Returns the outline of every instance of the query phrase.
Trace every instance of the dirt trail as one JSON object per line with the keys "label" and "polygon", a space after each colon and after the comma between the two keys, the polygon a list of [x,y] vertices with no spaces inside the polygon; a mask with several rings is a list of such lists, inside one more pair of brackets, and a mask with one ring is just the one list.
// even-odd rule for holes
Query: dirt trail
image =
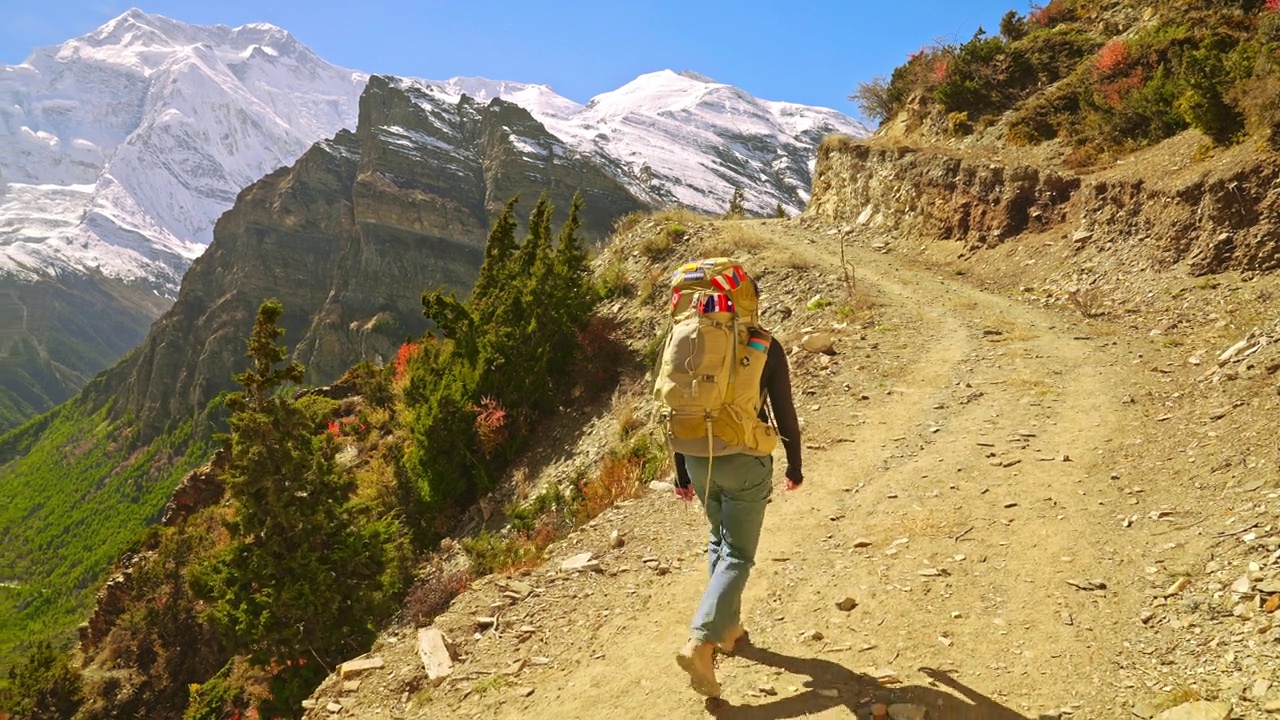
{"label": "dirt trail", "polygon": [[[403,691],[365,704],[352,700],[357,716],[505,718],[724,718],[867,717],[871,700],[927,706],[930,718],[1033,718],[1064,713],[1087,719],[1126,716],[1116,699],[1134,686],[1132,658],[1139,613],[1150,604],[1151,564],[1195,555],[1167,532],[1124,533],[1122,520],[1196,503],[1195,490],[1165,480],[1172,472],[1138,394],[1153,382],[1142,344],[1000,295],[865,248],[852,251],[860,290],[874,294],[880,324],[872,331],[836,330],[837,355],[826,380],[796,400],[805,428],[807,483],[796,493],[775,492],[743,610],[754,648],[718,664],[725,699],[704,705],[672,661],[704,583],[705,520],[666,493],[651,493],[608,512],[552,550],[552,562],[525,578],[538,592],[512,607],[499,596],[499,578],[483,579],[435,623],[466,644],[456,684],[425,692],[407,679],[422,672],[409,635],[376,648],[392,665],[414,666],[381,682]],[[765,226],[780,246],[810,249],[817,265],[806,272],[838,277],[836,239],[790,222]],[[596,552],[608,573],[560,574],[559,561],[581,550]],[[474,635],[473,616],[502,612],[504,632]],[[617,529],[627,540],[623,549],[610,549],[608,534]],[[858,601],[852,612],[836,608],[846,596]],[[659,558],[665,572],[655,573],[645,559]]]}

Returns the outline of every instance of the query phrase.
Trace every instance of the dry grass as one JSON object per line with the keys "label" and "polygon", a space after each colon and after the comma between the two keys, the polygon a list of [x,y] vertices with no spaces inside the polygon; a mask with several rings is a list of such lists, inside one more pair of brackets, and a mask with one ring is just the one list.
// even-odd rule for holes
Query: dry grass
{"label": "dry grass", "polygon": [[749,225],[738,223],[723,223],[717,227],[715,235],[703,245],[702,254],[709,257],[736,257],[741,255],[758,253],[769,245],[769,239],[757,230]]}
{"label": "dry grass", "polygon": [[871,297],[866,293],[854,290],[848,302],[838,305],[835,309],[835,313],[840,320],[846,322],[855,322],[861,324],[874,323],[877,316],[877,307]]}
{"label": "dry grass", "polygon": [[1022,393],[1031,393],[1037,396],[1044,397],[1050,396],[1057,393],[1059,390],[1050,383],[1042,378],[1023,375],[1009,377],[1005,385],[1009,388]]}
{"label": "dry grass", "polygon": [[1067,291],[1067,302],[1085,318],[1094,318],[1103,314],[1106,303],[1100,288],[1094,287],[1084,289],[1074,288]]}
{"label": "dry grass", "polygon": [[614,235],[624,235],[637,227],[649,214],[641,211],[632,211],[621,216],[615,219],[612,227]]}
{"label": "dry grass", "polygon": [[718,225],[713,236],[702,243],[699,254],[704,257],[726,257],[752,259],[754,267],[776,267],[803,270],[813,269],[818,263],[812,252],[805,247],[785,246],[756,225],[749,223],[727,222]]}
{"label": "dry grass", "polygon": [[797,247],[782,248],[778,243],[772,243],[758,255],[762,264],[790,269],[803,270],[808,270],[813,268],[818,264],[812,252],[806,249]]}
{"label": "dry grass", "polygon": [[1011,318],[1003,317],[995,317],[984,322],[983,328],[999,331],[1000,334],[987,336],[986,340],[994,343],[1027,341],[1040,337],[1035,333],[1031,332],[1024,326]]}
{"label": "dry grass", "polygon": [[711,219],[690,209],[680,206],[673,206],[657,211],[650,216],[666,223],[674,223],[688,225],[698,223]]}
{"label": "dry grass", "polygon": [[657,260],[667,255],[674,246],[684,240],[688,233],[686,227],[679,223],[671,222],[654,235],[645,238],[640,242],[639,250],[648,260]]}
{"label": "dry grass", "polygon": [[619,406],[616,413],[618,430],[617,436],[620,441],[627,441],[632,434],[644,427],[646,420],[643,416],[640,403],[633,399]]}
{"label": "dry grass", "polygon": [[472,687],[472,691],[477,695],[482,695],[488,692],[502,689],[508,686],[510,683],[509,679],[503,675],[495,674],[479,681]]}
{"label": "dry grass", "polygon": [[853,137],[849,135],[841,133],[834,133],[823,138],[818,149],[820,153],[828,153],[847,150],[857,144],[857,140]]}
{"label": "dry grass", "polygon": [[643,476],[643,458],[630,455],[611,455],[604,458],[594,476],[580,485],[581,503],[578,510],[578,521],[585,522],[594,518],[618,502],[635,496],[640,489]]}
{"label": "dry grass", "polygon": [[1183,683],[1173,683],[1172,689],[1162,692],[1156,706],[1160,712],[1188,703],[1206,700],[1205,695],[1194,688]]}
{"label": "dry grass", "polygon": [[669,274],[667,270],[661,267],[651,268],[639,284],[636,298],[638,303],[645,305],[656,301],[661,297],[666,298],[669,290]]}

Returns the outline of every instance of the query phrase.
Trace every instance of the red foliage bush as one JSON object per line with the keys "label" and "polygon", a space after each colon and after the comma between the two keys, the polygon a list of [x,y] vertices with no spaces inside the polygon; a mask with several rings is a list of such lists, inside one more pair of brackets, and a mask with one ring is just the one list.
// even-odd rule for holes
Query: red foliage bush
{"label": "red foliage bush", "polygon": [[931,67],[930,78],[933,83],[940,84],[946,80],[949,72],[949,61],[945,58],[938,58]]}
{"label": "red foliage bush", "polygon": [[1112,108],[1119,108],[1127,97],[1133,92],[1142,88],[1146,79],[1144,68],[1136,65],[1126,42],[1120,39],[1112,39],[1098,53],[1092,70],[1098,92],[1105,104]]}
{"label": "red foliage bush", "polygon": [[1280,11],[1280,0],[1267,0],[1265,6],[1267,10],[1272,11]]}
{"label": "red foliage bush", "polygon": [[409,362],[421,352],[421,345],[409,342],[402,345],[397,353],[394,363],[394,377],[397,382],[402,381],[406,375]]}
{"label": "red foliage bush", "polygon": [[1129,48],[1123,39],[1113,39],[1104,46],[1098,53],[1094,69],[1095,75],[1109,75],[1125,69],[1130,63]]}
{"label": "red foliage bush", "polygon": [[1106,82],[1100,82],[1097,87],[1100,94],[1107,105],[1113,108],[1119,108],[1130,94],[1144,86],[1145,82],[1145,74],[1142,68],[1135,68],[1128,74]]}
{"label": "red foliage bush", "polygon": [[507,411],[498,400],[491,397],[484,397],[480,404],[472,407],[472,411],[476,414],[475,427],[481,450],[486,456],[490,456],[508,440]]}
{"label": "red foliage bush", "polygon": [[620,369],[626,361],[626,349],[618,322],[612,318],[592,316],[577,338],[579,346],[574,371],[575,379],[582,385],[582,389],[589,393],[612,388],[616,382]]}
{"label": "red foliage bush", "polygon": [[1065,19],[1067,14],[1067,8],[1065,4],[1062,0],[1053,0],[1044,6],[1040,6],[1033,4],[1031,9],[1028,14],[1028,20],[1032,23],[1040,25],[1044,27],[1050,27]]}
{"label": "red foliage bush", "polygon": [[640,487],[643,471],[643,458],[631,455],[608,455],[600,464],[596,475],[579,486],[582,502],[578,509],[580,522],[585,522],[597,516],[620,501],[633,497]]}

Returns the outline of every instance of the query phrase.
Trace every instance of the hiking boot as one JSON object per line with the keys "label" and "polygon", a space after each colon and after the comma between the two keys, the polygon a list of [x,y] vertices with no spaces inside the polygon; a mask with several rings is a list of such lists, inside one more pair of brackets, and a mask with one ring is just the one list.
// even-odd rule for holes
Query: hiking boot
{"label": "hiking boot", "polygon": [[744,638],[749,642],[747,631],[743,628],[741,624],[735,624],[726,634],[724,639],[716,644],[716,649],[725,654],[733,654],[737,643]]}
{"label": "hiking boot", "polygon": [[690,686],[698,693],[710,698],[719,698],[721,691],[720,685],[716,679],[713,661],[713,644],[692,639],[675,655],[677,663],[690,677]]}

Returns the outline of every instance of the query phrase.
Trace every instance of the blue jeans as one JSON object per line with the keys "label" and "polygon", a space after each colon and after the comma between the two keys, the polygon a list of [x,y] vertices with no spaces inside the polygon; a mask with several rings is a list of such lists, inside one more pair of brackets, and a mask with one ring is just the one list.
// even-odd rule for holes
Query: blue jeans
{"label": "blue jeans", "polygon": [[714,457],[709,464],[712,473],[711,490],[707,491],[708,457],[684,456],[685,465],[699,499],[703,502],[711,526],[708,553],[710,580],[692,620],[691,631],[693,638],[701,642],[721,642],[731,628],[740,623],[741,599],[758,547],[766,506],[772,490],[773,457],[734,454]]}

